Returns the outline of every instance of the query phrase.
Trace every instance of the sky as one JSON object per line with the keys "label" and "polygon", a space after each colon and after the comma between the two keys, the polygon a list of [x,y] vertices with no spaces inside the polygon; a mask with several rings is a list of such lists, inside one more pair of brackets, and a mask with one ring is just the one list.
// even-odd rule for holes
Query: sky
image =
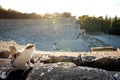
{"label": "sky", "polygon": [[101,16],[105,16],[107,15],[109,17],[114,17],[116,14],[119,18],[120,16],[120,0],[0,0],[0,4],[3,8],[8,9],[10,8],[18,11],[26,13],[30,13],[34,12],[39,14],[50,13],[58,12],[61,13],[65,12],[69,12],[74,16],[88,15],[93,16],[97,16],[95,17]]}

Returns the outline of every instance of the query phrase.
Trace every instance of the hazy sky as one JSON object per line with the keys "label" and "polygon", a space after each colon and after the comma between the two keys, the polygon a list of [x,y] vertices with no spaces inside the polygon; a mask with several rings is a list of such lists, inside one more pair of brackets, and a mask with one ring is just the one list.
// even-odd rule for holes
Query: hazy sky
{"label": "hazy sky", "polygon": [[74,15],[78,15],[76,16],[87,14],[91,16],[104,16],[106,15],[114,17],[116,15],[120,17],[120,0],[0,0],[0,5],[5,8],[7,9],[9,8],[22,12],[26,12],[30,13],[31,12],[35,12],[39,14],[43,14],[49,12],[49,13],[58,12],[62,13],[63,12],[70,12]]}

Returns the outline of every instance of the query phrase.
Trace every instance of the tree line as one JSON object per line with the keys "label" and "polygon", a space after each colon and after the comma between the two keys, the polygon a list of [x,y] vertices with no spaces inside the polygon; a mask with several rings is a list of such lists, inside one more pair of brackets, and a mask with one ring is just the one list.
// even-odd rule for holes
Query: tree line
{"label": "tree line", "polygon": [[33,18],[37,19],[42,17],[41,16],[35,13],[28,13],[30,14],[26,13],[23,13],[10,9],[7,10],[2,7],[1,5],[0,7],[0,19],[35,19]]}
{"label": "tree line", "polygon": [[81,26],[81,28],[85,29],[87,32],[103,32],[111,34],[120,35],[120,17],[119,19],[116,15],[114,18],[108,18],[107,15],[104,19],[102,16],[98,17],[91,17],[87,15],[82,15],[84,16],[80,16],[78,19],[79,22]]}
{"label": "tree line", "polygon": [[[120,35],[120,17],[119,19],[116,15],[114,18],[108,18],[107,15],[104,19],[102,16],[98,17],[94,17],[94,16],[92,17],[88,15],[82,15],[84,16],[79,16],[78,19],[78,23],[82,26],[80,27],[84,29],[88,32],[103,32],[111,34]],[[54,18],[66,18],[71,17],[71,13],[69,12],[58,13],[56,12],[52,14],[50,13],[45,13],[44,15],[33,13],[23,13],[10,9],[7,10],[5,9],[1,6],[0,7],[0,19],[39,19]]]}
{"label": "tree line", "polygon": [[38,19],[51,18],[64,18],[71,17],[71,13],[67,12],[62,13],[58,13],[56,12],[52,14],[48,13],[45,13],[44,15],[33,13],[23,13],[10,9],[7,10],[5,9],[1,6],[0,7],[0,19]]}

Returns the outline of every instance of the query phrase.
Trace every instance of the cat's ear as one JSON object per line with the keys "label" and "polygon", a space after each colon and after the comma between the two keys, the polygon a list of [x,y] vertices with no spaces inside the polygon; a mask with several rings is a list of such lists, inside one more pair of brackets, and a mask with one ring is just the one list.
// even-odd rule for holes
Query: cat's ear
{"label": "cat's ear", "polygon": [[15,53],[17,50],[15,46],[10,46],[9,48],[10,54],[9,58],[12,58]]}
{"label": "cat's ear", "polygon": [[32,44],[27,44],[26,48],[24,49],[30,49],[34,47],[36,45]]}

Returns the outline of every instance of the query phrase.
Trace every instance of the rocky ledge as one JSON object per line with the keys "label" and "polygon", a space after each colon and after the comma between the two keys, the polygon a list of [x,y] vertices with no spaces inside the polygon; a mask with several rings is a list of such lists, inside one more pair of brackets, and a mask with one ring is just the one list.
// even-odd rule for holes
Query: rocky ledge
{"label": "rocky ledge", "polygon": [[[34,52],[33,61],[38,61],[32,65],[34,66],[26,70],[18,70],[14,71],[11,65],[11,59],[6,58],[0,58],[0,80],[120,80],[120,50],[116,51],[104,52],[54,52],[36,51]],[[39,56],[41,58],[38,60]]]}
{"label": "rocky ledge", "polygon": [[63,62],[49,63],[45,64],[41,62],[38,61],[38,62],[34,64],[33,68],[27,69],[29,70],[24,71],[16,70],[18,71],[13,71],[10,63],[10,59],[5,59],[1,58],[0,61],[0,80],[120,80],[120,72],[115,72],[107,71],[102,69],[87,67],[80,66],[76,66],[74,63],[70,62]]}

